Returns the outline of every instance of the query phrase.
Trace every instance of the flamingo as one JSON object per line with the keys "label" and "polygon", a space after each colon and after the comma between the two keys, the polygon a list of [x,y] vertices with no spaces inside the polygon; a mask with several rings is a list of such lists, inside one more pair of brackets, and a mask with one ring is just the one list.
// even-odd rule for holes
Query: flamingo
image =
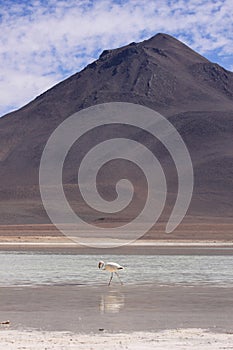
{"label": "flamingo", "polygon": [[113,277],[113,273],[115,273],[117,276],[122,286],[123,284],[123,282],[121,280],[119,275],[117,271],[125,268],[123,267],[117,263],[111,262],[107,262],[106,265],[104,261],[100,261],[98,265],[99,269],[106,270],[110,272],[111,272],[110,280],[109,281],[108,285],[109,287]]}

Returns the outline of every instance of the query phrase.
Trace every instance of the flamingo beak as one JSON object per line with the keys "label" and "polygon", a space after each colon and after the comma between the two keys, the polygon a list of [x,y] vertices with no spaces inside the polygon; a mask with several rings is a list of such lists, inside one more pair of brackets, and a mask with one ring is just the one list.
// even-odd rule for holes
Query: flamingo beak
{"label": "flamingo beak", "polygon": [[98,267],[100,269],[102,264],[103,263],[99,262]]}

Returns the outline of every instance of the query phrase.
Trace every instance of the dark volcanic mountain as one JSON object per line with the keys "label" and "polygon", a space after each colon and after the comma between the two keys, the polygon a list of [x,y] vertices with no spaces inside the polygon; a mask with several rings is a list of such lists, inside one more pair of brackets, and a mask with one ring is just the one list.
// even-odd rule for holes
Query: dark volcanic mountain
{"label": "dark volcanic mountain", "polygon": [[[42,151],[49,136],[62,121],[73,113],[89,106],[105,102],[122,101],[145,105],[159,112],[168,118],[181,134],[190,152],[194,167],[195,182],[193,199],[188,214],[192,216],[211,217],[215,216],[230,217],[232,213],[233,168],[233,74],[198,54],[182,43],[167,34],[160,34],[140,43],[132,43],[119,49],[103,51],[98,60],[90,64],[86,68],[57,85],[24,107],[0,119],[0,206],[1,212],[0,223],[38,223],[49,222],[41,203],[38,185],[38,172]],[[88,213],[77,195],[75,182],[77,166],[86,151],[94,145],[112,135],[122,136],[136,139],[151,148],[163,165],[167,176],[169,195],[167,205],[168,213],[174,201],[177,185],[174,165],[162,145],[153,143],[147,135],[139,133],[135,136],[131,128],[124,129],[119,126],[114,129],[109,129],[109,135],[97,128],[90,136],[83,138],[70,154],[64,172],[64,186],[75,209],[93,220],[101,219],[99,213]],[[136,203],[131,209],[140,208],[138,198],[143,197],[145,181],[132,165],[121,162],[109,168],[110,174],[103,171],[100,189],[109,199],[115,182],[121,175],[132,177],[138,192]]]}

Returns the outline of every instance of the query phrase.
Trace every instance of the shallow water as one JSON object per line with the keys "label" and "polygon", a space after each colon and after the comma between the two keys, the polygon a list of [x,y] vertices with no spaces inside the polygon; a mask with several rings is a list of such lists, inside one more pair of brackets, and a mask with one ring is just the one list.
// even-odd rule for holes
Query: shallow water
{"label": "shallow water", "polygon": [[[128,256],[124,255],[114,255],[114,257],[96,255],[50,254],[34,252],[0,252],[1,265],[0,274],[0,286],[50,285],[70,285],[75,284],[91,285],[108,284],[109,272],[99,270],[97,266],[99,260],[112,261],[118,262],[126,268],[120,272],[121,278],[126,284],[138,284],[155,283],[159,285],[179,284],[186,285],[203,285],[226,286],[233,286],[233,260],[232,256],[168,256],[132,255]],[[112,283],[119,283],[115,275]]]}

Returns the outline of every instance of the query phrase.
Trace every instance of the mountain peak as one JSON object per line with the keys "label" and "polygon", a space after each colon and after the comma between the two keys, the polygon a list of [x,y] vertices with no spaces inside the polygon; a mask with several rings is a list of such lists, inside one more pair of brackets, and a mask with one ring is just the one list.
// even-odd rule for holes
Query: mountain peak
{"label": "mountain peak", "polygon": [[155,34],[155,35],[148,39],[147,38],[147,42],[149,40],[157,39],[162,40],[170,40],[170,41],[174,40],[178,41],[177,39],[170,35],[166,33],[158,32],[160,33]]}
{"label": "mountain peak", "polygon": [[157,34],[148,39],[138,43],[132,42],[129,44],[119,48],[115,49],[107,49],[102,52],[98,60],[87,66],[91,68],[96,66],[99,62],[108,61],[110,60],[117,64],[139,55],[142,56],[146,55],[149,60],[157,61],[161,64],[165,63],[166,58],[170,59],[174,64],[183,65],[185,66],[197,63],[211,63],[206,58],[202,56],[198,53],[193,50],[188,46],[172,36],[168,34],[164,33],[157,33]]}
{"label": "mountain peak", "polygon": [[180,60],[181,58],[183,62],[188,61],[190,61],[190,63],[205,63],[209,62],[206,58],[201,55],[179,40],[172,36],[168,34],[162,33],[157,33],[157,34],[139,44],[143,47],[150,48],[157,48],[164,51],[169,56],[175,56]]}
{"label": "mountain peak", "polygon": [[158,45],[162,47],[176,46],[185,47],[189,48],[191,50],[189,47],[182,42],[176,38],[168,34],[164,33],[158,33],[156,34],[150,38],[145,40],[140,43],[142,45],[146,45],[150,44],[151,46],[156,45]]}

